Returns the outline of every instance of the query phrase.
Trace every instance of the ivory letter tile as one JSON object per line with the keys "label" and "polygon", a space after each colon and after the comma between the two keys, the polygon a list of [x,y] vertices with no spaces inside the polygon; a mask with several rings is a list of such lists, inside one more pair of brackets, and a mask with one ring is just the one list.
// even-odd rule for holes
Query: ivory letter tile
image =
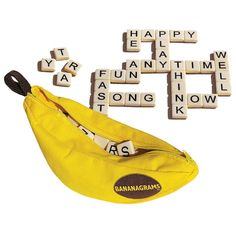
{"label": "ivory letter tile", "polygon": [[140,73],[141,75],[140,71],[136,70],[126,70],[126,83],[133,84],[138,84],[140,81]]}
{"label": "ivory letter tile", "polygon": [[225,51],[214,51],[213,55],[214,57],[214,61],[228,61],[228,53]]}
{"label": "ivory letter tile", "polygon": [[172,118],[175,119],[186,119],[187,117],[187,109],[186,105],[182,104],[180,105],[172,105]]}
{"label": "ivory letter tile", "polygon": [[59,72],[56,77],[56,85],[58,86],[69,87],[71,84],[71,79],[72,75],[70,73],[60,72]]}
{"label": "ivory letter tile", "polygon": [[150,93],[146,92],[148,93],[141,93],[141,107],[154,107],[155,105],[155,93]]}
{"label": "ivory letter tile", "polygon": [[230,81],[228,80],[226,81],[222,81],[216,82],[216,92],[218,95],[219,96],[230,96],[231,94],[231,88]]}
{"label": "ivory letter tile", "polygon": [[215,65],[214,61],[200,61],[200,63],[201,73],[205,74],[212,73],[215,71]]}
{"label": "ivory letter tile", "polygon": [[135,152],[134,146],[132,142],[133,141],[127,141],[119,144],[117,144],[117,148],[119,156],[122,156],[127,157],[136,153]]}
{"label": "ivory letter tile", "polygon": [[185,82],[185,72],[183,71],[174,71],[174,70],[170,72],[171,81],[173,82],[175,81],[182,82],[180,81]]}
{"label": "ivory letter tile", "polygon": [[118,155],[118,151],[117,146],[115,142],[110,141],[107,145],[106,150],[107,152],[113,155]]}
{"label": "ivory letter tile", "polygon": [[141,72],[144,73],[151,73],[155,72],[156,68],[155,70],[155,64],[156,64],[155,60],[142,60],[141,63]]}
{"label": "ivory letter tile", "polygon": [[127,32],[127,38],[130,39],[141,39],[141,30],[135,29],[128,29]]}
{"label": "ivory letter tile", "polygon": [[218,95],[216,94],[204,94],[202,95],[203,103],[203,108],[216,108],[217,106],[217,101]]}
{"label": "ivory letter tile", "polygon": [[169,41],[169,31],[167,30],[157,30],[155,31],[156,35],[156,39],[160,39],[164,40]]}
{"label": "ivory letter tile", "polygon": [[155,52],[155,56],[156,60],[169,60],[169,50],[167,49],[159,49],[161,50],[156,50]]}
{"label": "ivory letter tile", "polygon": [[141,61],[139,60],[127,60],[126,63],[126,70],[141,70]]}
{"label": "ivory letter tile", "polygon": [[197,41],[197,31],[196,31],[186,30],[188,31],[184,31],[184,42],[189,43],[196,43]]}
{"label": "ivory letter tile", "polygon": [[111,77],[110,81],[111,83],[115,83],[119,84],[121,83],[125,83],[126,77],[126,70],[111,70]]}
{"label": "ivory letter tile", "polygon": [[93,110],[94,110],[103,114],[106,115],[108,114],[108,103],[93,103]]}
{"label": "ivory letter tile", "polygon": [[54,72],[55,70],[55,59],[47,58],[45,58],[41,60],[41,68],[40,68],[42,72]]}
{"label": "ivory letter tile", "polygon": [[125,104],[125,93],[121,92],[110,92],[109,97],[109,105],[112,106],[124,106]]}
{"label": "ivory letter tile", "polygon": [[79,63],[72,60],[68,61],[66,65],[64,67],[64,71],[65,71],[72,74],[72,75],[76,76],[77,73],[81,67],[81,65]]}
{"label": "ivory letter tile", "polygon": [[200,73],[201,69],[200,68],[200,62],[198,61],[185,61],[185,69],[187,74],[191,74]]}
{"label": "ivory letter tile", "polygon": [[109,84],[110,86],[109,80],[95,80],[94,89],[95,91],[100,90],[104,90],[109,91]]}
{"label": "ivory letter tile", "polygon": [[170,40],[164,39],[159,38],[155,40],[155,50],[162,50],[163,49],[168,50],[169,48],[169,41]]}
{"label": "ivory letter tile", "polygon": [[170,71],[170,61],[168,60],[161,59],[161,60],[159,59],[157,60],[156,61],[156,72],[159,73],[165,73]]}
{"label": "ivory letter tile", "polygon": [[85,135],[92,139],[94,139],[94,133],[87,129],[81,125],[80,124],[79,129],[83,132],[84,132]]}
{"label": "ivory letter tile", "polygon": [[95,80],[99,79],[104,80],[110,80],[110,70],[108,69],[97,69],[95,72]]}
{"label": "ivory letter tile", "polygon": [[170,30],[170,42],[184,42],[184,38],[185,40],[184,35],[185,37],[184,31],[174,30]]}
{"label": "ivory letter tile", "polygon": [[69,54],[67,48],[54,48],[53,52],[54,52],[55,59],[58,61],[64,60],[68,60],[69,58]]}
{"label": "ivory letter tile", "polygon": [[215,62],[215,70],[218,71],[229,71],[229,68],[228,61],[219,61],[221,60]]}
{"label": "ivory letter tile", "polygon": [[105,138],[95,134],[94,138],[94,142],[99,145],[102,149],[106,149],[105,148],[107,145],[109,141],[109,140]]}
{"label": "ivory letter tile", "polygon": [[185,71],[185,65],[184,61],[175,61],[171,60],[170,63],[171,70],[180,71]]}
{"label": "ivory letter tile", "polygon": [[142,30],[141,33],[141,41],[144,42],[150,42],[155,40],[155,31],[150,29],[146,29],[148,30]]}
{"label": "ivory letter tile", "polygon": [[187,94],[188,109],[189,108],[202,108],[203,106],[202,94]]}
{"label": "ivory letter tile", "polygon": [[230,80],[230,75],[228,71],[216,71],[214,76],[216,81],[217,81],[217,82]]}
{"label": "ivory letter tile", "polygon": [[132,92],[128,92],[130,93],[125,93],[125,106],[137,107],[141,105],[141,98],[140,93]]}
{"label": "ivory letter tile", "polygon": [[171,104],[174,105],[178,105],[187,104],[187,98],[186,93],[176,92],[174,92],[170,95],[172,96],[171,99]]}
{"label": "ivory letter tile", "polygon": [[126,48],[128,52],[139,52],[141,49],[141,43],[140,39],[127,39]]}
{"label": "ivory letter tile", "polygon": [[175,81],[171,82],[171,90],[172,94],[173,92],[184,93],[186,92],[186,87],[185,82],[181,81]]}
{"label": "ivory letter tile", "polygon": [[98,89],[100,90],[96,90],[93,95],[94,95],[94,99],[93,102],[96,103],[108,103],[109,97],[109,93],[108,91],[103,89]]}

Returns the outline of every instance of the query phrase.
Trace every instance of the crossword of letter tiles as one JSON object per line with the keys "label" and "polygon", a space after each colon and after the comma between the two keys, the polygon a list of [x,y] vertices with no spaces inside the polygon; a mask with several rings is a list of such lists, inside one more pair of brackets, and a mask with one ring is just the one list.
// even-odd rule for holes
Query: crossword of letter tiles
{"label": "crossword of letter tiles", "polygon": [[[228,55],[227,51],[214,51],[210,56],[210,60],[204,60],[198,61],[191,58],[185,61],[177,60],[171,60],[171,52],[169,46],[172,43],[197,43],[198,39],[197,31],[193,30],[166,30],[144,29],[130,29],[125,33],[124,42],[124,46],[125,52],[139,53],[141,50],[142,43],[153,43],[152,55],[148,58],[132,59],[132,57],[126,60],[125,66],[119,69],[98,69],[95,73],[94,100],[93,109],[100,112],[107,114],[109,106],[149,107],[155,107],[156,97],[154,92],[139,93],[130,91],[129,93],[109,91],[109,83],[117,84],[117,86],[128,84],[134,85],[140,83],[142,79],[142,74],[149,73],[166,73],[167,77],[170,94],[168,94],[170,115],[169,118],[176,119],[187,119],[188,108],[216,108],[218,103],[218,96],[231,96],[231,88],[229,68]],[[188,93],[188,89],[186,86],[186,80],[188,80],[188,74],[210,74],[212,77],[212,94]],[[96,82],[101,79],[101,82]],[[96,91],[100,89],[100,92]]]}

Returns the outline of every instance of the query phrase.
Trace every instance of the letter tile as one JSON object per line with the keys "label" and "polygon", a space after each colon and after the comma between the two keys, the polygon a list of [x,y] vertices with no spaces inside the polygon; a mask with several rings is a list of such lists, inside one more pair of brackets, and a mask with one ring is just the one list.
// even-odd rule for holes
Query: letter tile
{"label": "letter tile", "polygon": [[175,81],[171,82],[171,92],[173,93],[177,93],[175,92],[180,93],[185,93],[186,91],[186,85],[184,81],[174,80]]}
{"label": "letter tile", "polygon": [[156,60],[169,60],[169,49],[160,49],[155,51],[155,56]]}
{"label": "letter tile", "polygon": [[231,94],[231,85],[229,80],[225,81],[222,81],[216,82],[216,92],[218,95],[219,96],[230,96]]}
{"label": "letter tile", "polygon": [[200,75],[201,71],[200,66],[200,62],[198,61],[185,61],[185,69],[187,74],[192,74],[199,73]]}
{"label": "letter tile", "polygon": [[169,41],[169,31],[167,30],[157,30],[155,31],[156,35],[156,39],[160,39],[164,40]]}
{"label": "letter tile", "polygon": [[127,60],[126,63],[126,70],[140,70],[141,72],[141,61],[139,60]]}
{"label": "letter tile", "polygon": [[188,108],[202,108],[203,106],[202,94],[187,94],[187,98]]}
{"label": "letter tile", "polygon": [[71,85],[71,79],[72,75],[70,73],[60,72],[56,75],[56,84],[57,86],[68,87]]}
{"label": "letter tile", "polygon": [[109,99],[109,94],[108,90],[103,89],[99,89],[99,90],[94,91],[93,98],[94,98],[93,102],[96,103],[108,103]]}
{"label": "letter tile", "polygon": [[218,95],[216,94],[204,94],[202,95],[203,103],[203,108],[216,108],[217,106],[217,101]]}
{"label": "letter tile", "polygon": [[186,93],[176,92],[172,92],[171,97],[171,104],[174,105],[178,105],[187,104],[187,98]]}
{"label": "letter tile", "polygon": [[132,84],[136,84],[140,83],[140,76],[141,72],[137,70],[126,70],[126,83]]}
{"label": "letter tile", "polygon": [[155,60],[142,60],[141,63],[141,72],[144,73],[152,73],[156,71],[155,64],[156,64]]}
{"label": "letter tile", "polygon": [[185,38],[185,36],[184,31],[174,30],[170,30],[170,42],[184,42]]}
{"label": "letter tile", "polygon": [[103,103],[99,102],[101,103],[93,103],[93,110],[94,110],[103,114],[106,115],[108,114],[108,103]]}
{"label": "letter tile", "polygon": [[130,93],[125,93],[125,106],[136,107],[137,107],[141,105],[141,94],[136,92],[128,92]]}
{"label": "letter tile", "polygon": [[67,62],[63,69],[64,71],[70,73],[75,76],[76,76],[77,73],[81,67],[81,65],[79,63],[72,60],[71,60]]}
{"label": "letter tile", "polygon": [[171,70],[180,71],[185,71],[185,62],[183,61],[175,61],[171,60],[170,63]]}
{"label": "letter tile", "polygon": [[141,107],[154,107],[155,105],[155,93],[151,93],[145,92],[147,93],[141,93]]}
{"label": "letter tile", "polygon": [[169,60],[161,59],[162,60],[158,59],[156,61],[156,72],[159,73],[163,73],[170,72],[170,62]]}
{"label": "letter tile", "polygon": [[94,142],[99,145],[102,149],[105,149],[109,141],[109,140],[101,136],[95,134],[94,138]]}
{"label": "letter tile", "polygon": [[127,32],[127,38],[130,39],[141,39],[141,30],[135,29],[128,29]]}
{"label": "letter tile", "polygon": [[169,48],[169,40],[165,39],[157,38],[155,41],[155,50],[162,50],[163,49],[168,50]]}
{"label": "letter tile", "polygon": [[142,30],[141,33],[141,41],[144,42],[150,42],[155,40],[155,31],[151,29],[146,29],[148,30]]}
{"label": "letter tile", "polygon": [[197,31],[187,30],[188,31],[184,31],[184,42],[187,43],[197,43],[198,38],[197,37]]}
{"label": "letter tile", "polygon": [[53,53],[54,51],[54,56],[57,61],[66,60],[70,59],[69,58],[69,54],[67,48],[54,48]]}
{"label": "letter tile", "polygon": [[180,104],[182,105],[172,105],[172,118],[175,119],[186,119],[187,117],[187,109],[186,105],[182,104],[184,105]]}
{"label": "letter tile", "polygon": [[213,56],[215,62],[218,61],[228,61],[228,53],[225,51],[214,51]]}
{"label": "letter tile", "polygon": [[108,69],[97,69],[95,72],[95,80],[99,79],[104,80],[110,80],[110,70]]}
{"label": "letter tile", "polygon": [[141,49],[141,40],[139,39],[127,39],[126,48],[128,52],[139,52]]}
{"label": "letter tile", "polygon": [[109,91],[109,87],[110,83],[109,80],[95,80],[94,89],[95,91],[100,90],[104,90]]}
{"label": "letter tile", "polygon": [[81,125],[80,124],[79,128],[85,135],[92,139],[94,139],[94,133],[87,129]]}
{"label": "letter tile", "polygon": [[122,84],[120,83],[125,83],[126,79],[126,70],[111,70],[111,77],[110,82],[113,83]]}
{"label": "letter tile", "polygon": [[118,157],[118,151],[117,146],[115,142],[110,141],[110,143],[109,141],[106,147],[106,151],[111,154],[113,155],[117,155]]}
{"label": "letter tile", "polygon": [[44,58],[40,61],[41,65],[40,71],[45,72],[54,72],[55,70],[55,59],[48,58]]}
{"label": "letter tile", "polygon": [[218,60],[220,61],[215,61],[215,70],[218,71],[229,71],[229,68],[228,61],[222,61]]}
{"label": "letter tile", "polygon": [[170,77],[172,82],[176,81],[179,82],[185,82],[185,72],[183,71],[176,71],[172,70],[170,73]]}
{"label": "letter tile", "polygon": [[200,61],[200,65],[201,73],[203,74],[207,74],[215,72],[215,65],[214,61]]}
{"label": "letter tile", "polygon": [[125,93],[121,92],[110,92],[109,97],[109,105],[112,106],[125,106]]}
{"label": "letter tile", "polygon": [[117,144],[118,155],[121,156],[127,157],[136,153],[135,152],[134,146],[132,141],[125,141],[127,142],[123,142],[119,144]]}
{"label": "letter tile", "polygon": [[214,77],[217,82],[223,81],[230,80],[230,75],[228,71],[216,71]]}

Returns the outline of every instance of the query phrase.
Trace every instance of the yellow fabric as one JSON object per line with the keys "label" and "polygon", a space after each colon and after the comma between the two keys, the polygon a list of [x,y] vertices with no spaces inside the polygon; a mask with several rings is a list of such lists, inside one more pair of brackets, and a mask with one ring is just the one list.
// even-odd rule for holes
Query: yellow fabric
{"label": "yellow fabric", "polygon": [[[41,87],[34,86],[31,93],[26,96],[24,103],[24,107],[34,133],[45,157],[49,165],[53,171],[63,183],[75,191],[90,197],[118,203],[132,203],[148,201],[168,194],[178,189],[192,180],[198,174],[198,169],[196,164],[187,153],[182,152],[165,142],[153,136],[118,122],[86,107],[72,100],[55,96]],[[64,114],[58,110],[59,108],[66,111],[73,119],[86,128],[99,135],[116,142],[121,142],[125,140],[131,140],[136,148],[143,149],[149,151],[142,154],[128,157],[121,157],[112,155],[101,148],[92,140],[85,135],[82,131],[72,124]],[[161,190],[157,193],[151,196],[136,199],[120,195],[114,189],[115,184],[119,179],[133,174],[144,175],[153,179],[160,184]],[[143,186],[139,185],[135,191],[143,191]],[[133,189],[128,188],[128,191]]]}

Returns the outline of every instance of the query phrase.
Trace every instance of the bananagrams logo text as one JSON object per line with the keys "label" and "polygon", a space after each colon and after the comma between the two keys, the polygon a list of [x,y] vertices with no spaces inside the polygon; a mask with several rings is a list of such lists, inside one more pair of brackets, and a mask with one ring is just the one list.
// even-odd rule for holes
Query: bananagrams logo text
{"label": "bananagrams logo text", "polygon": [[115,184],[114,187],[114,191],[118,194],[125,197],[135,199],[140,199],[152,196],[160,192],[161,190],[161,186],[159,182],[152,178],[148,176],[140,174],[132,174],[121,177]]}

